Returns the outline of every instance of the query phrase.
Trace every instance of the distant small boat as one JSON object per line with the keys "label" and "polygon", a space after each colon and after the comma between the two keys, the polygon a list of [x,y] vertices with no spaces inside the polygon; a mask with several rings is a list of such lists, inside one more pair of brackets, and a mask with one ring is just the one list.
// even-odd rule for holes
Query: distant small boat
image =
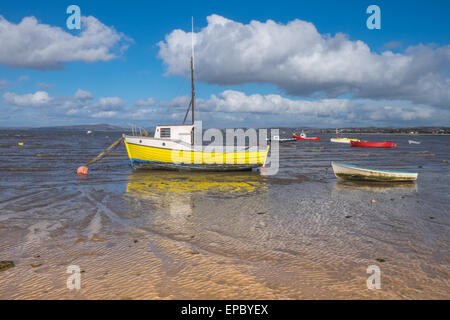
{"label": "distant small boat", "polygon": [[273,136],[273,138],[272,139],[268,138],[266,138],[266,141],[270,142],[273,141],[278,141],[280,143],[296,141],[298,140],[294,138],[281,138],[278,136]]}
{"label": "distant small boat", "polygon": [[412,140],[408,140],[408,143],[411,144],[421,144],[421,142],[419,141]]}
{"label": "distant small boat", "polygon": [[359,139],[347,138],[331,138],[330,141],[336,143],[341,143],[350,144],[352,140],[353,141],[360,141]]}
{"label": "distant small boat", "polygon": [[94,133],[90,130],[89,130],[85,133],[88,135],[90,135]]}
{"label": "distant small boat", "polygon": [[336,128],[336,138],[331,138],[330,141],[336,143],[341,143],[350,144],[351,141],[360,141],[359,139],[347,138],[339,138],[338,135],[338,131]]}
{"label": "distant small boat", "polygon": [[314,141],[318,141],[321,139],[318,137],[307,137],[305,133],[304,134],[303,130],[299,137],[294,132],[292,136],[292,137],[296,139],[297,140],[305,140]]}
{"label": "distant small boat", "polygon": [[397,148],[397,144],[394,144],[396,143],[386,141],[382,142],[376,142],[358,141],[350,141],[351,148],[352,147],[364,147],[383,148]]}
{"label": "distant small boat", "polygon": [[386,182],[389,181],[393,182],[402,181],[413,181],[417,180],[418,173],[400,171],[382,170],[362,168],[355,166],[346,164],[331,162],[334,172],[335,176],[340,179],[347,180],[378,181],[382,181]]}

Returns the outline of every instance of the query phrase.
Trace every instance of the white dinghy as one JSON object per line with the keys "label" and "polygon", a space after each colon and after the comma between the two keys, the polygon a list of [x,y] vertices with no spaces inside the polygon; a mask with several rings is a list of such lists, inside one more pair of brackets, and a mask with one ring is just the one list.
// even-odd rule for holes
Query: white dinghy
{"label": "white dinghy", "polygon": [[382,170],[362,168],[355,166],[346,164],[331,162],[334,172],[335,176],[340,179],[347,180],[377,181],[390,181],[394,182],[399,181],[413,181],[417,180],[418,173],[400,171]]}

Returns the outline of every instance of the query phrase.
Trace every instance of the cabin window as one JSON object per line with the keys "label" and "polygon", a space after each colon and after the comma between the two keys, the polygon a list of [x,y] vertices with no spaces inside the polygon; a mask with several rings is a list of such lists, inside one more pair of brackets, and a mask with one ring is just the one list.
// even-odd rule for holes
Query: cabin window
{"label": "cabin window", "polygon": [[160,135],[161,138],[170,138],[170,128],[161,128]]}

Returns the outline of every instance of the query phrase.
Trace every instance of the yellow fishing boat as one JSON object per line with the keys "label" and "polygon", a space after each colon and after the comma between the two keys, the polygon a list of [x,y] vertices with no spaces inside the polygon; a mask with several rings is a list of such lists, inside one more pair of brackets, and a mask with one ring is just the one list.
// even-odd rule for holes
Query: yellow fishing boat
{"label": "yellow fishing boat", "polygon": [[331,138],[330,141],[336,143],[341,143],[350,144],[352,140],[353,141],[360,141],[359,139],[349,138],[342,138],[338,137],[338,131],[336,128],[336,138]]}
{"label": "yellow fishing boat", "polygon": [[[200,170],[205,171],[235,171],[248,170],[264,166],[266,161],[269,150],[269,146],[262,148],[258,146],[244,147],[246,146],[216,146],[212,148],[209,146],[203,146],[202,143],[194,143],[199,137],[194,137],[194,134],[201,135],[202,131],[196,132],[195,127],[195,100],[194,77],[194,58],[193,41],[192,44],[192,53],[190,62],[191,70],[191,83],[192,93],[191,100],[182,124],[178,125],[158,125],[155,130],[154,136],[150,137],[146,134],[137,133],[132,135],[124,135],[124,141],[132,167],[136,169]],[[190,111],[192,115],[192,124],[185,124],[186,119]]]}
{"label": "yellow fishing boat", "polygon": [[[263,149],[257,146],[247,148],[247,151],[240,151],[246,148],[232,147],[233,151],[228,151],[229,147],[216,147],[213,152],[204,151],[209,147],[192,145],[186,141],[194,135],[193,125],[187,125],[175,126],[157,126],[154,137],[138,136],[124,136],[124,140],[127,151],[132,167],[136,169],[158,169],[181,170],[224,171],[234,171],[249,170],[264,166],[269,148],[269,146]],[[166,131],[171,134],[165,135]],[[160,132],[164,133],[163,137]]]}
{"label": "yellow fishing boat", "polygon": [[359,139],[347,138],[331,138],[330,141],[336,143],[343,143],[350,144],[351,141],[360,141]]}

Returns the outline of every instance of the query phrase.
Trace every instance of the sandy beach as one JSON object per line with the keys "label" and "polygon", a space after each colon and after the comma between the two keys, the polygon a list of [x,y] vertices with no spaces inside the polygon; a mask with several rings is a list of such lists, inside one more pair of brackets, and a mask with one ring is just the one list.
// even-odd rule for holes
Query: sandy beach
{"label": "sandy beach", "polygon": [[[319,143],[312,142],[287,144],[280,147],[281,167],[279,174],[267,178],[256,173],[188,173],[157,171],[133,171],[125,159],[107,159],[92,167],[87,178],[75,175],[77,165],[89,159],[113,141],[120,133],[95,133],[94,138],[82,132],[60,132],[56,138],[53,132],[18,132],[6,130],[1,132],[0,260],[14,262],[14,267],[0,271],[0,299],[446,299],[450,298],[449,279],[449,165],[450,145],[447,137],[423,136],[421,145],[407,145],[407,137],[395,137],[400,147],[396,150],[352,150],[347,146],[331,144],[325,135]],[[419,180],[412,184],[363,184],[337,181],[329,167],[331,160],[368,166],[419,172]],[[366,283],[370,264],[381,268],[382,290],[368,290]],[[69,290],[66,285],[68,277],[67,268],[72,265],[79,266],[81,273],[81,290]],[[17,147],[17,139],[24,142],[23,147]]]}

